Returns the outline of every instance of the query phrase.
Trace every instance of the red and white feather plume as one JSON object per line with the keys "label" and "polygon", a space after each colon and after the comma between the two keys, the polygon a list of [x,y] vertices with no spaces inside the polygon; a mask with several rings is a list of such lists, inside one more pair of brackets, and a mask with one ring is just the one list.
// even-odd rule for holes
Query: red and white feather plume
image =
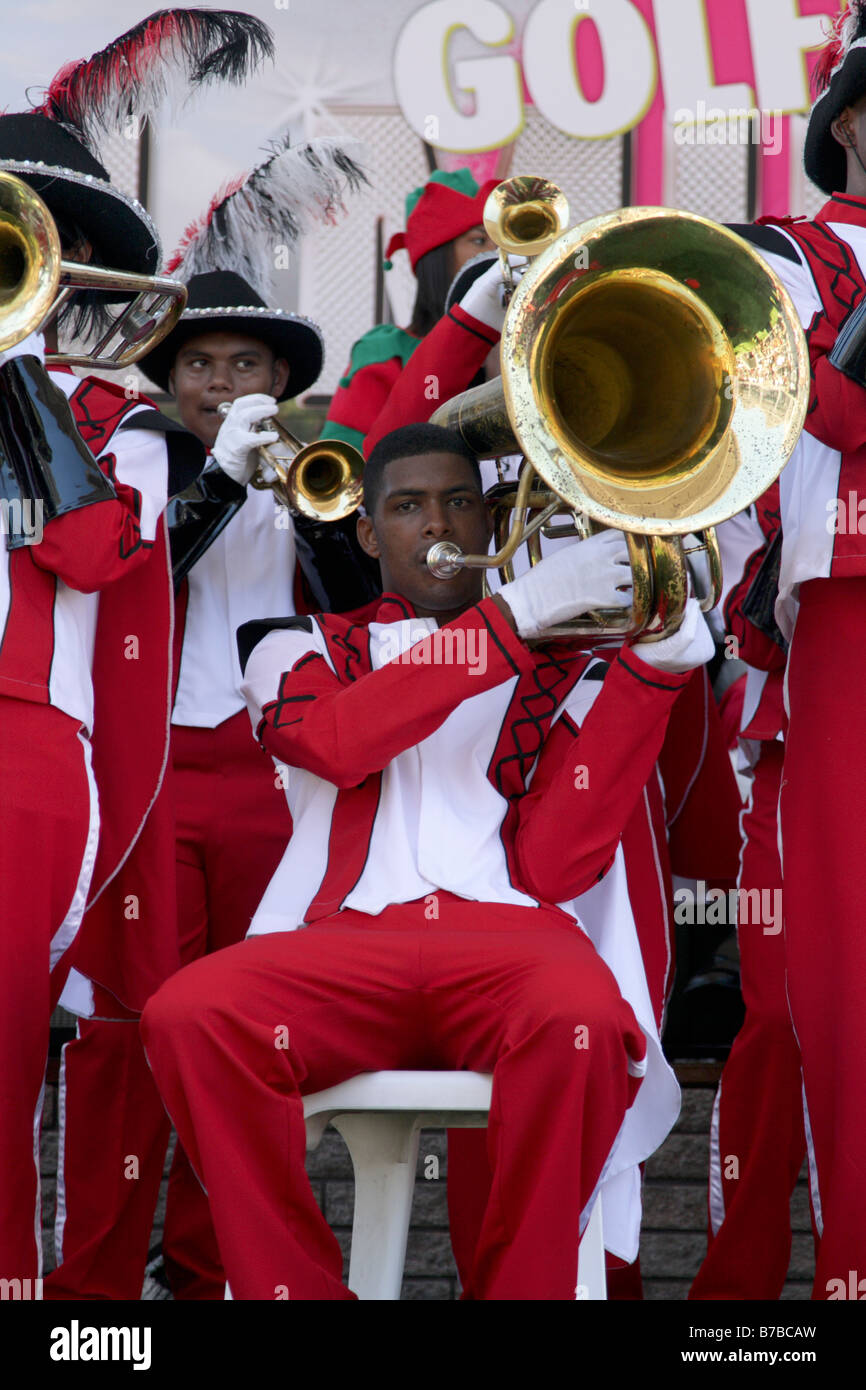
{"label": "red and white feather plume", "polygon": [[333,224],[344,207],[345,193],[355,193],[369,179],[344,144],[333,138],[321,138],[291,148],[286,136],[274,144],[272,155],[249,172],[234,179],[216,194],[206,214],[188,227],[179,246],[165,266],[165,273],[187,282],[192,276],[214,270],[231,270],[238,274],[266,300],[270,298],[277,251],[280,246],[292,250],[301,235],[315,224]]}
{"label": "red and white feather plume", "polygon": [[191,8],[161,10],[149,16],[92,57],[67,64],[54,77],[36,111],[64,125],[91,147],[104,134],[118,132],[151,116],[166,99],[177,105],[213,81],[241,84],[274,52],[271,30],[259,19],[239,12]]}
{"label": "red and white feather plume", "polygon": [[821,95],[829,85],[834,72],[844,59],[855,41],[866,38],[866,0],[850,0],[848,8],[831,21],[828,33],[828,42],[822,50],[818,61],[813,72],[813,85],[816,96]]}

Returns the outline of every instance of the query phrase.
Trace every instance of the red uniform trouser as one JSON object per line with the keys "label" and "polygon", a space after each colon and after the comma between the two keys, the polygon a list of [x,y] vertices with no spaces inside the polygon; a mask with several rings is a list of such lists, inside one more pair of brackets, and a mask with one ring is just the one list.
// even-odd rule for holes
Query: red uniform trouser
{"label": "red uniform trouser", "polygon": [[[170,1126],[142,1051],[137,1018],[106,993],[98,991],[94,1020],[80,1020],[77,1038],[64,1047],[61,1077],[60,1138],[61,1149],[56,1242],[63,1265],[45,1280],[46,1297],[60,1299],[139,1299]],[[284,792],[276,786],[273,764],[255,744],[245,710],[213,729],[176,727],[171,731],[177,830],[178,918],[182,961],[187,962],[241,939],[285,848],[292,827]],[[225,1282],[205,1197],[182,1152],[177,1151],[171,1171],[164,1234],[165,1261],[176,1297],[223,1298]]]}
{"label": "red uniform trouser", "polygon": [[328,1299],[352,1297],[341,1283],[341,1252],[315,1201],[305,1170],[305,1132],[302,1097],[362,1072],[391,1068],[495,1071],[487,1140],[495,1180],[482,1227],[472,1278],[474,1297],[490,1299],[574,1299],[580,1219],[636,1090],[646,1042],[611,973],[576,926],[559,911],[463,901],[440,892],[438,921],[426,921],[423,902],[391,906],[375,917],[348,910],[298,931],[256,937],[192,965],[168,981],[145,1008],[141,1026],[148,1058],[174,1124],[206,1191],[229,1281],[237,1299]]}
{"label": "red uniform trouser", "polygon": [[789,724],[780,804],[785,895],[785,938],[790,1008],[801,1052],[813,1183],[813,1209],[820,1238],[813,1297],[822,1299],[849,1287],[849,1275],[866,1279],[866,1109],[863,1092],[863,1069],[866,1047],[866,725],[861,709],[866,681],[866,578],[815,580],[800,586],[800,607],[790,653],[788,675]]}
{"label": "red uniform trouser", "polygon": [[[629,889],[648,985],[660,1031],[665,1007],[673,977],[673,945],[669,919],[672,888],[666,851],[664,812],[657,775],[652,776],[624,832],[622,842],[627,868]],[[476,1129],[448,1130],[448,1161],[447,1190],[451,1243],[465,1298],[470,1296],[471,1269],[492,1182],[484,1132]],[[640,1300],[643,1296],[639,1257],[628,1265],[607,1251],[608,1299]]]}
{"label": "red uniform trouser", "polygon": [[778,1300],[786,1279],[791,1249],[790,1200],[805,1154],[800,1056],[787,1002],[781,906],[782,873],[778,847],[778,801],[784,755],[783,743],[765,741],[754,769],[750,803],[742,816],[743,844],[739,888],[759,891],[762,899],[740,897],[738,933],[742,989],[747,1014],[735,1039],[718,1087],[711,1126],[708,1252],[690,1292],[690,1299]]}
{"label": "red uniform trouser", "polygon": [[0,838],[0,1278],[26,1280],[41,1276],[41,1214],[39,1210],[39,1130],[49,1037],[51,949],[68,943],[80,917],[95,851],[96,815],[88,772],[88,750],[78,734],[81,722],[53,707],[4,697],[0,699],[0,802],[3,823]]}

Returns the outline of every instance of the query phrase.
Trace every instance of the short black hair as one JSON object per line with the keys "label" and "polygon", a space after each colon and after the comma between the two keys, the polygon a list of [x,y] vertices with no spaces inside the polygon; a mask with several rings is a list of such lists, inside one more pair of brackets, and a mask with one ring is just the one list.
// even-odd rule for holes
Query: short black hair
{"label": "short black hair", "polygon": [[365,464],[363,479],[363,503],[368,516],[373,514],[381,494],[385,466],[394,459],[415,457],[431,453],[449,453],[465,458],[472,466],[479,492],[482,491],[480,470],[477,457],[456,430],[429,423],[415,423],[390,431],[376,444]]}

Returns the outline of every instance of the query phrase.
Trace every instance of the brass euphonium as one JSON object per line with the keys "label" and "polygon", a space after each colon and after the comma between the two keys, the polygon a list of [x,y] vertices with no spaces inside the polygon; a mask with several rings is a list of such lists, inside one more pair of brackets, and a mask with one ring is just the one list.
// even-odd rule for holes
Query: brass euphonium
{"label": "brass euphonium", "polygon": [[130,365],[151,350],[174,326],[186,305],[187,290],[179,281],[62,260],[55,220],[42,199],[26,182],[8,173],[0,172],[0,351],[5,350],[43,327],[77,290],[101,291],[117,299],[131,293],[132,301],[123,308],[91,352],[85,355],[49,354],[49,360],[67,365],[111,369]]}
{"label": "brass euphonium", "polygon": [[[470,390],[439,408],[432,421],[456,429],[480,458],[522,451],[525,460],[517,487],[504,483],[493,489],[498,549],[495,555],[464,555],[448,541],[431,548],[426,562],[443,579],[462,566],[498,568],[507,581],[513,554],[527,540],[532,564],[540,558],[540,535],[585,535],[601,526],[625,531],[631,557],[634,601],[631,610],[611,610],[549,629],[548,637],[666,635],[678,627],[689,591],[686,550],[679,537],[703,532],[712,580],[703,607],[717,603],[721,588],[721,565],[712,527],[750,505],[776,478],[796,445],[809,399],[809,365],[805,336],[790,298],[778,278],[744,240],[724,227],[700,216],[662,208],[633,207],[589,220],[561,235],[551,234],[548,244],[527,269],[511,297],[501,338],[501,379]],[[503,244],[493,190],[486,227],[493,240]],[[553,527],[551,518],[561,512],[571,513],[570,525]]]}
{"label": "brass euphonium", "polygon": [[[347,518],[361,503],[364,461],[360,452],[347,442],[330,439],[319,440],[305,445],[293,435],[276,416],[262,421],[258,429],[278,433],[278,441],[259,446],[260,462],[250,481],[250,485],[260,490],[271,489],[277,502],[292,512],[313,520],[330,522]],[[230,402],[223,402],[216,408],[224,418],[230,408]],[[269,479],[265,471],[269,465],[275,476]]]}

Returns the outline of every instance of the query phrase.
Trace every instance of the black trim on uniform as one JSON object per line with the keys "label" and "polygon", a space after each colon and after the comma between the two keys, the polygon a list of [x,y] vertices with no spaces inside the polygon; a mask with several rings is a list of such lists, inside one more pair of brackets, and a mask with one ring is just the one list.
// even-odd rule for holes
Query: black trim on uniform
{"label": "black trim on uniform", "polygon": [[521,672],[517,664],[498,637],[483,611],[482,612],[479,607],[478,611],[495,643],[518,677]]}
{"label": "black trim on uniform", "polygon": [[800,265],[801,259],[796,248],[785,234],[774,226],[751,224],[725,224],[729,230],[768,253],[779,255]]}
{"label": "black trim on uniform", "polygon": [[690,672],[682,673],[669,673],[680,677],[680,685],[676,687],[672,687],[659,682],[652,681],[641,675],[632,668],[624,661],[621,653],[617,654],[617,663],[622,664],[629,673],[637,680],[646,685],[675,694],[685,685]]}
{"label": "black trim on uniform", "polygon": [[293,528],[297,558],[316,610],[325,613],[338,613],[355,610],[378,598],[382,590],[379,562],[364,552],[357,538],[357,522],[359,514],[357,510],[346,517],[331,521],[310,518],[299,514],[293,514]]}
{"label": "black trim on uniform", "polygon": [[312,618],[305,615],[295,615],[288,617],[251,620],[241,625],[237,630],[236,636],[240,666],[243,674],[252,651],[272,630],[300,630],[309,633],[313,632]]}
{"label": "black trim on uniform", "polygon": [[866,295],[857,302],[844,319],[828,359],[833,366],[861,386],[866,385]]}
{"label": "black trim on uniform", "polygon": [[207,462],[207,452],[201,441],[181,424],[154,408],[141,410],[126,416],[120,423],[117,430],[131,430],[142,429],[164,434],[168,457],[168,496],[171,500],[187,490],[205,469]]}
{"label": "black trim on uniform", "polygon": [[214,461],[187,487],[169,501],[167,509],[173,578],[176,592],[192,568],[203,556],[247,499],[247,489],[227,475]]}
{"label": "black trim on uniform", "polygon": [[844,203],[862,210],[864,201],[862,197],[849,196],[844,193],[834,192],[832,195],[832,201]]}
{"label": "black trim on uniform", "polygon": [[487,344],[489,348],[496,346],[495,341],[491,341],[491,339],[469,325],[458,320],[449,308],[447,315],[452,322],[463,330],[475,336]]}
{"label": "black trim on uniform", "polygon": [[382,605],[392,605],[399,608],[403,615],[404,619],[411,619],[417,616],[413,608],[412,611],[404,600],[398,596],[390,593],[386,594],[381,595],[382,601]]}
{"label": "black trim on uniform", "polygon": [[[27,354],[0,364],[0,495],[9,500],[40,502],[44,524],[78,509],[116,498],[116,493],[78,429],[69,399],[36,356]],[[32,544],[32,538],[10,529],[6,536],[6,549],[10,551]]]}

